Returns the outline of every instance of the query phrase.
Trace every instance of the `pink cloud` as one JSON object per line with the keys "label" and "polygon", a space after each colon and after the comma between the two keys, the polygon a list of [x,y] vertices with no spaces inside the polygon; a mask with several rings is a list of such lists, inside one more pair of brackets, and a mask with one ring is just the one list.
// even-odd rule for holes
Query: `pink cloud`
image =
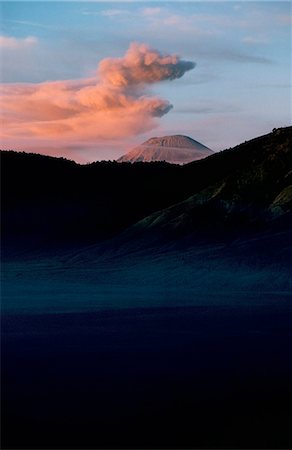
{"label": "pink cloud", "polygon": [[32,36],[29,36],[25,38],[20,38],[5,36],[0,36],[0,49],[21,49],[33,46],[37,44],[38,42],[37,38]]}
{"label": "pink cloud", "polygon": [[91,145],[99,140],[109,140],[130,137],[150,130],[156,126],[158,118],[169,112],[172,106],[168,101],[157,96],[152,95],[148,88],[153,84],[166,80],[172,80],[182,77],[186,71],[193,69],[195,64],[191,62],[182,60],[176,55],[164,55],[144,44],[132,43],[123,58],[106,58],[99,63],[95,78],[72,81],[60,81],[35,84],[12,84],[2,85],[0,100],[2,117],[2,145],[13,147],[13,143],[22,139],[27,146],[30,141],[33,147],[46,141],[46,147],[54,147],[57,141],[61,149],[76,141]]}

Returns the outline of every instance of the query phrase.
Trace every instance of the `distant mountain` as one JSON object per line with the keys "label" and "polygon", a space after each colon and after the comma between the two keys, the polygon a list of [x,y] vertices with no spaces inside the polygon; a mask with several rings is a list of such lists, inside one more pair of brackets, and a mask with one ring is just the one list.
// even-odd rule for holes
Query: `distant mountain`
{"label": "distant mountain", "polygon": [[173,135],[171,136],[155,137],[148,140],[142,144],[136,147],[118,159],[117,162],[129,162],[133,163],[138,162],[142,162],[165,161],[174,164],[184,164],[204,158],[214,153],[209,148],[187,136],[179,135]]}

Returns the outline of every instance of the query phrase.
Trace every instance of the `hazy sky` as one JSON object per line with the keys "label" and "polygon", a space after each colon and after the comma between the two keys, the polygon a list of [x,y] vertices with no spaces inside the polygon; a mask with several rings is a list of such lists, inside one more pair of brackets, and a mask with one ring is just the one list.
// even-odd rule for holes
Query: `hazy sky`
{"label": "hazy sky", "polygon": [[1,35],[0,40],[1,62],[1,148],[31,151],[67,157],[81,162],[116,158],[135,145],[151,137],[172,134],[185,134],[218,151],[270,131],[275,127],[291,125],[291,3],[278,1],[258,2],[239,1],[137,2],[42,2],[1,2]]}

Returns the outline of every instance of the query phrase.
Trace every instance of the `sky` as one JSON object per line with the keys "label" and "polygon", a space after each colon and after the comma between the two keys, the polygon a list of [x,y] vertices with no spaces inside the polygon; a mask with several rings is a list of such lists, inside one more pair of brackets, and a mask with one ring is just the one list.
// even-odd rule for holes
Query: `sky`
{"label": "sky", "polygon": [[216,151],[234,146],[244,141],[269,132],[274,128],[291,125],[291,1],[211,1],[147,1],[110,2],[62,1],[3,1],[0,6],[1,29],[0,36],[0,70],[1,84],[0,101],[1,129],[0,147],[64,157],[83,163],[117,158],[135,146],[154,136],[181,134],[189,136]]}

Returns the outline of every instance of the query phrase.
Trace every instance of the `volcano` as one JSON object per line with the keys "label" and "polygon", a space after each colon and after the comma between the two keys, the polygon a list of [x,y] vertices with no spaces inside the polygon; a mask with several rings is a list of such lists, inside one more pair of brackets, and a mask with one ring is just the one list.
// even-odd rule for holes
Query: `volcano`
{"label": "volcano", "polygon": [[187,136],[181,135],[170,135],[172,136],[155,137],[151,138],[122,156],[116,161],[121,162],[129,162],[133,163],[138,162],[144,162],[163,161],[174,164],[185,164],[193,161],[202,159],[214,153],[212,150],[202,144]]}

